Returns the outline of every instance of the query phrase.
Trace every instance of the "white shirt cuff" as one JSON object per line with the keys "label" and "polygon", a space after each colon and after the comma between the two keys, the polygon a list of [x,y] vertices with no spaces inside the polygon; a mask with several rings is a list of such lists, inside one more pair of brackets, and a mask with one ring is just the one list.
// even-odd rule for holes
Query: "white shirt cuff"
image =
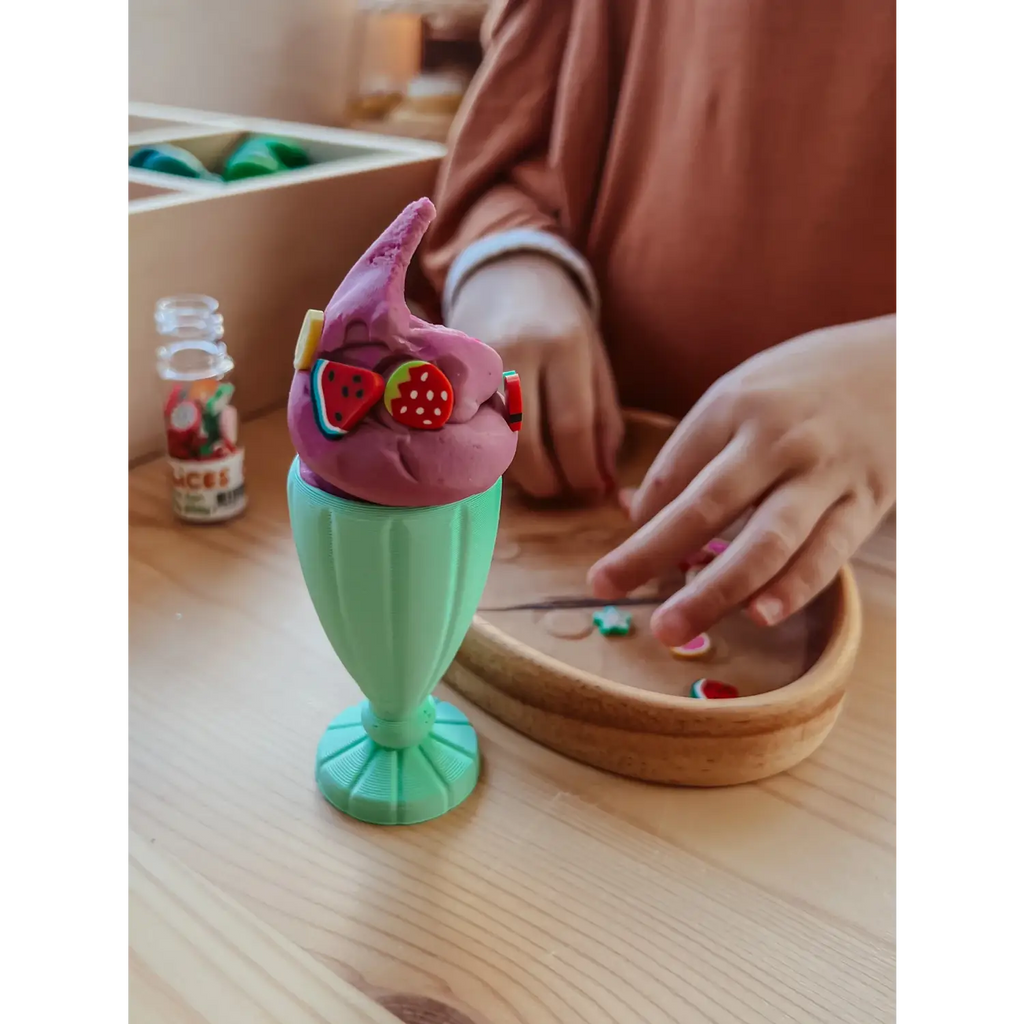
{"label": "white shirt cuff", "polygon": [[484,237],[471,244],[459,254],[449,270],[442,299],[443,313],[446,323],[460,287],[471,274],[485,264],[505,255],[516,252],[532,252],[544,254],[559,262],[578,282],[596,319],[599,312],[600,298],[595,277],[588,263],[580,253],[558,236],[547,232],[530,229],[513,229]]}

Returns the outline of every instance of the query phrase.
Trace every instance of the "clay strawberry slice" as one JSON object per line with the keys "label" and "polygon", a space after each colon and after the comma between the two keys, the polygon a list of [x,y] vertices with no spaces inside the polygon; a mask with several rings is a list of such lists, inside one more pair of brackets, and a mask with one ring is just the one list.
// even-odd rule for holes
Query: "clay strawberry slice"
{"label": "clay strawberry slice", "polygon": [[506,410],[506,417],[511,430],[515,432],[521,430],[523,409],[522,388],[520,378],[517,372],[512,370],[503,372],[504,395]]}
{"label": "clay strawberry slice", "polygon": [[454,403],[453,387],[443,372],[433,364],[422,361],[410,361],[401,365],[390,375],[384,394],[384,407],[396,422],[414,429],[436,430],[442,427],[451,415]]}
{"label": "clay strawberry slice", "polygon": [[320,359],[314,362],[311,373],[311,391],[316,421],[321,431],[326,437],[334,439],[342,437],[361,421],[384,393],[384,381],[381,376],[367,369],[338,362]]}
{"label": "clay strawberry slice", "polygon": [[737,688],[724,682],[706,679],[699,679],[692,684],[691,691],[691,697],[705,699],[731,699],[740,697]]}

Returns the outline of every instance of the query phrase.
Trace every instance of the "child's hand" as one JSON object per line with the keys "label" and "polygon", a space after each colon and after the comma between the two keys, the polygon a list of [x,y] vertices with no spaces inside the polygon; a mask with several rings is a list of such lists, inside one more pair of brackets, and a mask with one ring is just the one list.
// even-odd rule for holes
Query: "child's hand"
{"label": "child's hand", "polygon": [[517,370],[522,382],[524,413],[517,454],[508,475],[533,497],[554,497],[566,488],[585,495],[599,495],[613,486],[615,458],[622,436],[622,421],[610,366],[593,318],[576,284],[557,262],[538,254],[516,253],[487,264],[469,276],[457,294],[449,325],[487,343],[500,353],[505,369]]}
{"label": "child's hand", "polygon": [[640,528],[628,540],[593,566],[589,578],[597,597],[610,600],[622,596],[682,560],[751,510],[750,518],[726,552],[656,611],[651,630],[667,646],[683,644],[738,606],[747,605],[754,620],[771,626],[804,606],[827,585],[895,503],[896,351],[894,316],[813,332],[759,354],[718,381],[682,422],[657,457],[632,502],[631,515]]}

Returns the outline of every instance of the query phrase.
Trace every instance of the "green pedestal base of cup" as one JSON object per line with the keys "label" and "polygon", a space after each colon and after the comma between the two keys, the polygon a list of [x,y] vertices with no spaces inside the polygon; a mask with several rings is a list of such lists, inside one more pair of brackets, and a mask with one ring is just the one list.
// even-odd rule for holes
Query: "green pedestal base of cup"
{"label": "green pedestal base of cup", "polygon": [[324,796],[338,809],[360,820],[380,824],[412,824],[438,817],[464,800],[474,788],[480,771],[477,737],[464,715],[451,705],[435,701],[431,695],[453,659],[469,627],[484,590],[497,530],[501,492],[500,478],[489,490],[444,506],[388,507],[333,496],[302,481],[297,458],[288,478],[288,500],[296,548],[310,598],[332,647],[368,701],[347,710],[330,725],[318,748],[315,777]]}
{"label": "green pedestal base of cup", "polygon": [[451,704],[436,701],[434,722],[422,742],[401,749],[380,745],[368,735],[364,723],[366,703],[350,707],[331,722],[318,746],[316,760],[316,780],[322,794],[334,807],[359,820],[376,824],[413,824],[439,817],[466,799],[478,781],[480,760],[476,733],[465,716]]}

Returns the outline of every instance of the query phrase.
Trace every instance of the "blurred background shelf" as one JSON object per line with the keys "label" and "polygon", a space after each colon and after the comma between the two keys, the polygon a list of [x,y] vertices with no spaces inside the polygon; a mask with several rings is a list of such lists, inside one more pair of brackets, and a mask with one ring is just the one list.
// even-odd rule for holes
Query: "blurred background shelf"
{"label": "blurred background shelf", "polygon": [[490,6],[489,0],[360,0],[359,5],[361,10],[378,13],[396,13],[415,14],[425,17],[476,19],[478,25],[484,18]]}
{"label": "blurred background shelf", "polygon": [[461,0],[366,0],[361,7],[368,15],[362,27],[368,38],[388,35],[397,19],[415,17],[419,43],[418,71],[403,81],[380,73],[375,66],[372,46],[363,47],[368,55],[361,69],[357,94],[350,104],[348,125],[368,131],[443,142],[447,140],[454,119],[472,78],[482,59],[482,26],[490,5],[485,2],[465,2]]}
{"label": "blurred background shelf", "polygon": [[143,143],[167,142],[187,149],[212,166],[246,134],[266,134],[288,137],[303,146],[315,162],[304,168],[226,183],[189,178],[129,167],[129,462],[159,454],[163,445],[162,400],[155,365],[154,303],[163,296],[198,292],[218,298],[225,320],[225,336],[236,363],[237,404],[243,417],[284,403],[290,385],[295,339],[307,308],[323,308],[341,279],[359,256],[409,201],[431,193],[444,148],[436,143],[322,126],[144,104],[129,104],[129,126],[146,126],[128,135],[129,153]]}
{"label": "blurred background shelf", "polygon": [[350,127],[355,130],[371,133],[444,143],[447,139],[454,119],[453,116],[405,114],[378,120],[364,120],[360,119],[352,121]]}

